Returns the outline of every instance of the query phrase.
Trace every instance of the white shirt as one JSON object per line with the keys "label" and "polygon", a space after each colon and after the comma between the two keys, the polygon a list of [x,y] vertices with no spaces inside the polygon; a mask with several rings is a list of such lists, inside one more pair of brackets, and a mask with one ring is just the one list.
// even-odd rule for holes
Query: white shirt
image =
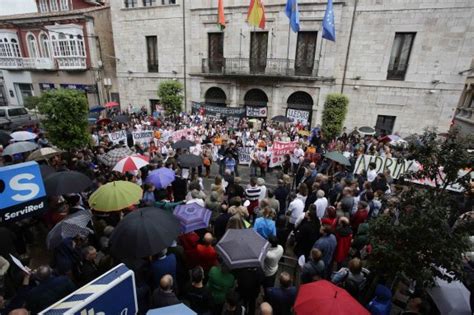
{"label": "white shirt", "polygon": [[296,148],[293,152],[290,159],[292,164],[298,164],[299,162],[299,158],[305,155],[303,149],[299,148]]}
{"label": "white shirt", "polygon": [[258,201],[261,201],[267,197],[267,187],[264,185],[258,187],[262,188],[261,189],[260,195],[258,199],[260,200]]}
{"label": "white shirt", "polygon": [[296,198],[289,204],[288,208],[288,212],[290,212],[290,216],[289,221],[291,224],[295,224],[298,218],[303,214],[304,210],[304,203],[301,199],[297,198]]}
{"label": "white shirt", "polygon": [[316,209],[316,213],[319,219],[323,218],[325,214],[327,206],[328,206],[328,202],[326,197],[321,197],[323,198],[318,198],[315,202]]}
{"label": "white shirt", "polygon": [[283,247],[281,245],[277,245],[277,247],[271,247],[268,251],[266,257],[264,261],[264,265],[263,270],[266,277],[269,277],[274,275],[278,270],[278,265],[279,261],[283,255],[284,251]]}
{"label": "white shirt", "polygon": [[204,200],[199,198],[195,198],[197,199],[190,199],[190,200],[186,202],[186,204],[190,204],[195,203],[204,208],[205,206]]}
{"label": "white shirt", "polygon": [[377,175],[376,170],[375,172],[375,168],[374,170],[369,170],[367,173],[367,180],[370,182],[374,181]]}

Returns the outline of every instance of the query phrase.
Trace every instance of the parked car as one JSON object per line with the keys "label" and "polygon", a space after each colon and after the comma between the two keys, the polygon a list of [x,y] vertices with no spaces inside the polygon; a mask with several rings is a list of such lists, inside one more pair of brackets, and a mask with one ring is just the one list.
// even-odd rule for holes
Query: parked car
{"label": "parked car", "polygon": [[9,129],[13,126],[25,125],[29,124],[32,120],[31,116],[26,109],[26,108],[18,106],[7,106],[3,107],[0,107],[0,129]]}

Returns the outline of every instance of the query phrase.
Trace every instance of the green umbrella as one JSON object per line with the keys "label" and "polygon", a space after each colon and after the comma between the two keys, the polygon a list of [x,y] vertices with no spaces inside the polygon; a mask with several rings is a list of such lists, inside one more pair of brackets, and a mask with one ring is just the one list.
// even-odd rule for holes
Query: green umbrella
{"label": "green umbrella", "polygon": [[142,197],[143,191],[139,185],[125,181],[117,181],[109,183],[102,186],[91,195],[89,199],[89,204],[92,209],[103,212],[109,212],[121,210],[133,205],[137,204]]}
{"label": "green umbrella", "polygon": [[326,158],[336,162],[343,165],[350,166],[351,166],[351,164],[348,158],[346,158],[341,152],[335,151],[331,151],[333,152],[328,152],[324,155]]}

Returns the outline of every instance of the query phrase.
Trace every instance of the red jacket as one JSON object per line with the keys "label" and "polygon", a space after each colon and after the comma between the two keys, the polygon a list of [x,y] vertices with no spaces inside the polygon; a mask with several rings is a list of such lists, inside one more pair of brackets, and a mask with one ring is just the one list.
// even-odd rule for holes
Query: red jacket
{"label": "red jacket", "polygon": [[368,210],[366,209],[360,209],[352,216],[351,221],[351,226],[353,231],[357,231],[360,224],[364,223],[367,220],[368,216]]}
{"label": "red jacket", "polygon": [[337,242],[336,251],[335,249],[334,257],[334,261],[337,263],[341,263],[345,261],[348,256],[351,245],[352,239],[352,232],[351,228],[348,226],[345,228],[341,228],[337,229],[335,234]]}
{"label": "red jacket", "polygon": [[217,253],[214,248],[215,247],[198,244],[196,249],[197,257],[197,264],[201,266],[206,272],[210,270],[210,268],[218,264],[217,257]]}

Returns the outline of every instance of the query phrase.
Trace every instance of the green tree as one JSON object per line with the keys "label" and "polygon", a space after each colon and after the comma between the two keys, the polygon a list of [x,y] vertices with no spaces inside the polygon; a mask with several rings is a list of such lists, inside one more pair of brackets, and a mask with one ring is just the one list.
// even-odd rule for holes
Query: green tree
{"label": "green tree", "polygon": [[408,188],[400,197],[388,201],[388,211],[369,223],[369,237],[373,250],[369,258],[369,265],[377,274],[388,280],[392,280],[401,275],[417,281],[418,286],[428,287],[432,285],[435,274],[449,281],[450,277],[439,275],[433,267],[441,267],[461,278],[463,270],[462,254],[469,249],[468,234],[468,229],[452,228],[453,219],[459,215],[458,204],[453,195],[446,188],[454,185],[458,185],[468,188],[468,180],[469,174],[460,177],[458,171],[472,167],[473,155],[467,151],[472,145],[472,141],[459,135],[456,130],[452,130],[445,139],[439,138],[434,130],[428,130],[421,136],[409,142],[407,157],[419,162],[422,166],[418,171],[407,175],[408,179],[432,179],[435,183],[435,187],[430,188],[423,186],[407,183]]}
{"label": "green tree", "polygon": [[30,110],[34,110],[37,109],[40,98],[41,97],[35,96],[29,96],[25,98],[24,103],[24,107],[25,107]]}
{"label": "green tree", "polygon": [[179,81],[171,80],[167,80],[160,83],[158,91],[158,96],[160,99],[160,101],[168,115],[173,115],[178,114],[182,111],[183,97],[182,93],[183,91],[183,85]]}
{"label": "green tree", "polygon": [[324,107],[322,119],[322,131],[323,135],[326,140],[331,140],[338,136],[341,133],[343,125],[347,112],[347,108],[349,103],[349,99],[345,95],[338,93],[332,93],[327,95]]}
{"label": "green tree", "polygon": [[82,148],[89,144],[90,140],[90,135],[88,129],[88,123],[87,119],[88,113],[88,104],[86,96],[81,91],[62,89],[50,91],[43,93],[39,99],[38,106],[39,110],[45,117],[42,122],[48,135],[49,140],[58,147],[65,150],[77,149]]}

